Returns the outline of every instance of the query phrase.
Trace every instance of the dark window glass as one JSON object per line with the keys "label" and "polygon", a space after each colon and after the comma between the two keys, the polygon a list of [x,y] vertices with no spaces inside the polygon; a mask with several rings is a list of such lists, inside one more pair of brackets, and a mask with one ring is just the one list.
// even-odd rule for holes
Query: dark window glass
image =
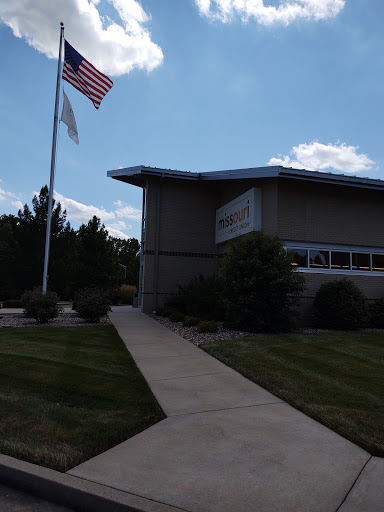
{"label": "dark window glass", "polygon": [[288,248],[287,251],[288,257],[292,265],[296,267],[307,267],[307,251],[306,249],[302,249]]}
{"label": "dark window glass", "polygon": [[324,251],[310,250],[309,255],[309,260],[311,269],[312,268],[329,268],[329,251]]}
{"label": "dark window glass", "polygon": [[375,271],[384,271],[384,254],[373,254],[372,257],[372,270]]}
{"label": "dark window glass", "polygon": [[340,269],[349,270],[350,268],[350,252],[332,251],[331,254],[331,268],[334,269]]}
{"label": "dark window glass", "polygon": [[359,253],[352,253],[352,270],[356,270],[369,271],[370,269],[370,256],[369,254]]}

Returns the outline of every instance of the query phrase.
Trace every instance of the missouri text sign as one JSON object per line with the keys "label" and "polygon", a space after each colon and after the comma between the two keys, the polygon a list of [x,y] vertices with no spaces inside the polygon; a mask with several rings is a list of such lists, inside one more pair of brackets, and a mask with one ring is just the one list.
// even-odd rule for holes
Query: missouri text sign
{"label": "missouri text sign", "polygon": [[215,243],[217,244],[244,234],[261,228],[261,190],[257,188],[253,188],[222,207],[216,210],[216,230]]}

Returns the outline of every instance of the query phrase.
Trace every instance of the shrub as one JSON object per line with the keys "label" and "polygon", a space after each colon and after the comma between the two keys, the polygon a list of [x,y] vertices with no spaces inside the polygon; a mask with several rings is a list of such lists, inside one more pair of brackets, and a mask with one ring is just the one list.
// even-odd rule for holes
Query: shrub
{"label": "shrub", "polygon": [[62,313],[62,309],[58,304],[58,297],[56,293],[47,291],[44,295],[39,287],[32,290],[26,291],[22,296],[21,301],[26,316],[36,319],[40,323],[46,323],[51,319],[56,318],[61,311]]}
{"label": "shrub", "polygon": [[322,285],[317,292],[314,303],[314,313],[319,325],[324,328],[338,329],[343,330],[356,330],[363,326],[368,320],[368,311],[366,299],[361,291],[353,282],[346,278],[332,281]]}
{"label": "shrub", "polygon": [[225,310],[223,300],[223,283],[221,278],[216,275],[206,277],[199,275],[186,285],[178,285],[178,291],[168,303],[170,305],[186,315],[198,317],[204,319],[215,319],[220,320],[224,319]]}
{"label": "shrub", "polygon": [[246,234],[231,241],[226,248],[220,267],[223,275],[226,312],[226,319],[233,328],[254,332],[261,331],[276,331],[287,330],[293,326],[294,307],[299,301],[300,295],[304,288],[305,278],[292,267],[282,243],[278,238],[267,235],[260,231]]}
{"label": "shrub", "polygon": [[174,312],[169,316],[169,320],[172,322],[176,323],[177,322],[182,322],[186,316],[179,312]]}
{"label": "shrub", "polygon": [[162,307],[158,307],[156,310],[156,315],[158,316],[165,317],[169,317],[172,313],[171,311],[167,309]]}
{"label": "shrub", "polygon": [[89,322],[99,322],[101,317],[105,316],[111,310],[106,293],[100,289],[92,288],[85,288],[80,290],[74,295],[74,299],[72,305],[73,309],[77,312],[79,316]]}
{"label": "shrub", "polygon": [[218,331],[218,326],[216,322],[214,321],[201,321],[197,326],[199,332],[204,333],[214,333]]}
{"label": "shrub", "polygon": [[200,320],[199,318],[190,316],[186,316],[184,319],[183,324],[184,327],[190,327],[195,326],[199,324]]}
{"label": "shrub", "polygon": [[120,289],[121,295],[121,299],[120,299],[122,304],[132,305],[133,301],[133,297],[134,295],[137,291],[137,287],[133,285],[131,285],[123,284]]}
{"label": "shrub", "polygon": [[380,298],[382,299],[376,300],[369,305],[369,315],[370,323],[373,327],[380,328],[380,329],[384,328],[384,298]]}
{"label": "shrub", "polygon": [[22,307],[22,303],[21,300],[11,299],[13,300],[7,300],[3,301],[2,307],[5,308],[20,308]]}
{"label": "shrub", "polygon": [[119,288],[112,288],[114,289],[107,290],[106,293],[107,298],[110,305],[118,305],[121,301],[121,289]]}

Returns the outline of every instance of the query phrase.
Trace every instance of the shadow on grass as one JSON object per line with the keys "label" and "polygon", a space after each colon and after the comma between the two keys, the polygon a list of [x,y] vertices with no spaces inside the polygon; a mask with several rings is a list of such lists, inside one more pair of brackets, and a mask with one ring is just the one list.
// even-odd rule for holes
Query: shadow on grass
{"label": "shadow on grass", "polygon": [[23,328],[0,331],[0,452],[33,463],[61,471],[65,471],[127,439],[166,417],[113,326],[87,327],[61,327]]}

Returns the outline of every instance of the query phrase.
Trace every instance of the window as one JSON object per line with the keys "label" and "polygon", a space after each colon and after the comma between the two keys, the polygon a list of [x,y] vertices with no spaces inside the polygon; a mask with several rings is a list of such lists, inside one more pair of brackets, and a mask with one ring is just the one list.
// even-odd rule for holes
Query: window
{"label": "window", "polygon": [[352,270],[369,271],[370,269],[370,254],[364,253],[352,253]]}
{"label": "window", "polygon": [[384,254],[373,254],[372,257],[372,270],[375,271],[383,271],[384,273]]}
{"label": "window", "polygon": [[384,273],[384,252],[380,253],[372,251],[380,251],[384,249],[365,248],[360,252],[355,252],[352,247],[349,251],[338,249],[328,249],[319,247],[319,249],[302,247],[286,247],[288,257],[291,264],[299,270],[303,270],[308,269],[329,272],[342,273],[351,271],[360,272],[379,272]]}
{"label": "window", "polygon": [[311,268],[329,268],[329,251],[323,250],[310,250],[309,253],[309,263]]}
{"label": "window", "polygon": [[340,269],[349,270],[350,268],[350,253],[348,252],[335,251],[331,251],[331,268],[334,269]]}
{"label": "window", "polygon": [[306,249],[302,249],[288,248],[287,251],[288,256],[290,261],[293,266],[298,267],[308,267],[308,250]]}

